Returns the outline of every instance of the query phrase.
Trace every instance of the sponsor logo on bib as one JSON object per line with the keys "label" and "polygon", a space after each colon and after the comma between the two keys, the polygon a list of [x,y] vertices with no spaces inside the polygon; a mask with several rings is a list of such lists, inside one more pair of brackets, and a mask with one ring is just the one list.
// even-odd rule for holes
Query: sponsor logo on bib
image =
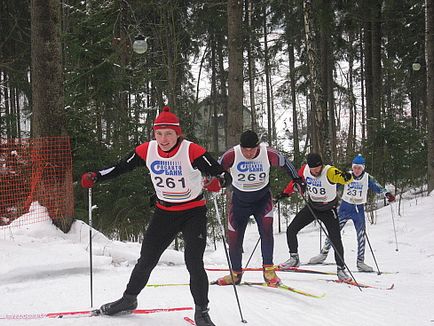
{"label": "sponsor logo on bib", "polygon": [[176,161],[160,161],[159,160],[152,162],[152,163],[150,167],[153,173],[157,175],[161,175],[161,174],[173,176],[181,176],[182,174],[182,167],[180,162]]}
{"label": "sponsor logo on bib", "polygon": [[237,170],[241,172],[261,172],[264,170],[263,167],[262,163],[258,162],[252,162],[240,161],[237,166]]}

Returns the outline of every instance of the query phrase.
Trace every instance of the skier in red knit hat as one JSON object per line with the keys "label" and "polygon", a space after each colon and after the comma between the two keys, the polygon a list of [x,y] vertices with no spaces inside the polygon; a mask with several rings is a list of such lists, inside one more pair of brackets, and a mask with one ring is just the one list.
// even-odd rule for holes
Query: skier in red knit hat
{"label": "skier in red knit hat", "polygon": [[119,300],[105,304],[100,309],[102,314],[113,315],[122,312],[134,310],[137,306],[137,296],[146,285],[152,271],[157,264],[163,252],[172,242],[179,232],[183,233],[185,244],[185,262],[190,275],[190,288],[195,304],[195,321],[198,326],[214,326],[208,312],[208,290],[209,284],[203,261],[207,234],[206,202],[203,196],[203,176],[216,178],[222,187],[230,186],[232,179],[230,174],[201,146],[184,139],[178,118],[166,105],[155,120],[153,126],[155,139],[137,146],[132,153],[113,166],[92,172],[83,173],[81,184],[85,188],[92,188],[97,181],[105,181],[137,167],[144,166],[149,170],[157,198],[155,212],[148,226],[142,245],[139,259],[132,272],[129,282],[123,295]]}
{"label": "skier in red knit hat", "polygon": [[166,106],[164,107],[163,107],[162,111],[157,117],[154,121],[153,129],[156,130],[167,128],[171,129],[175,131],[177,135],[181,135],[182,131],[180,125],[179,119],[174,113],[170,112],[170,107]]}

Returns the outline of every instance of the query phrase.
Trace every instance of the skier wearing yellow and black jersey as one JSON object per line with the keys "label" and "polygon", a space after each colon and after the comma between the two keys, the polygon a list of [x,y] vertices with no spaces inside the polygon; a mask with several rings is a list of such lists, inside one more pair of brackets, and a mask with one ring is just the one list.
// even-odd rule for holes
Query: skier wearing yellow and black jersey
{"label": "skier wearing yellow and black jersey", "polygon": [[[293,220],[287,228],[287,239],[290,255],[290,259],[278,266],[282,269],[287,269],[300,265],[297,236],[298,232],[317,218],[323,222],[328,232],[328,235],[335,249],[335,258],[337,266],[337,274],[339,279],[347,281],[351,279],[345,271],[344,254],[339,225],[337,210],[338,201],[337,188],[338,184],[344,185],[350,183],[353,179],[351,174],[340,170],[334,166],[324,165],[321,156],[316,153],[310,153],[307,157],[307,163],[302,166],[298,172],[299,176],[305,181],[308,204],[298,212]],[[291,196],[297,189],[291,181],[280,196],[284,197]]]}

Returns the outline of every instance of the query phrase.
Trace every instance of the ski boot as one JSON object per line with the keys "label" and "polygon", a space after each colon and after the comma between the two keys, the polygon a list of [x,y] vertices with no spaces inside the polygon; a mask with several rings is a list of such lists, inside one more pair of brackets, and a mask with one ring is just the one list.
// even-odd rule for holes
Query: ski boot
{"label": "ski boot", "polygon": [[298,267],[300,264],[299,256],[298,253],[290,253],[290,259],[289,259],[283,263],[279,264],[279,266],[278,267],[283,270],[287,269],[291,269],[293,267]]}
{"label": "ski boot", "polygon": [[282,283],[280,278],[277,276],[276,271],[276,266],[272,265],[263,265],[263,277],[268,286],[272,287],[276,287],[280,285]]}
{"label": "ski boot", "polygon": [[210,309],[206,306],[202,307],[197,305],[195,305],[195,312],[194,316],[195,324],[198,326],[214,326],[216,325],[212,322],[208,312],[209,310]]}
{"label": "ski boot", "polygon": [[373,272],[373,268],[370,266],[366,264],[362,261],[357,261],[357,267],[358,271],[363,272]]}
{"label": "ski boot", "polygon": [[104,315],[112,315],[120,313],[127,313],[137,308],[137,297],[136,295],[132,295],[124,294],[123,297],[116,301],[102,305],[100,308],[100,313]]}
{"label": "ski boot", "polygon": [[[231,274],[227,275],[216,280],[215,283],[222,286],[227,285],[232,285],[234,281],[235,286],[236,285],[240,284],[242,277],[242,272],[240,272],[232,271],[232,276],[231,278]],[[232,279],[233,276],[233,281]]]}
{"label": "ski boot", "polygon": [[338,266],[337,269],[337,276],[340,281],[347,282],[351,282],[352,280],[352,279],[347,273],[344,266]]}
{"label": "ski boot", "polygon": [[321,251],[320,254],[319,254],[315,256],[310,259],[308,264],[314,265],[319,264],[321,264],[326,260],[328,253],[329,252]]}

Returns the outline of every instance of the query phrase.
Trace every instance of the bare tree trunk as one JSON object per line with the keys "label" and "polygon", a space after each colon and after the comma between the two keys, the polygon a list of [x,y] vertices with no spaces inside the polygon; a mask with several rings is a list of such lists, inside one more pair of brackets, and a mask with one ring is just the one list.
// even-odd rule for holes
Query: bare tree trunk
{"label": "bare tree trunk", "polygon": [[[309,94],[306,94],[305,102],[306,104],[306,127],[307,131],[309,127],[314,125],[312,117],[312,112],[310,108],[311,108]],[[309,148],[313,148],[312,142],[313,132],[307,132],[306,139],[302,152],[303,157],[307,153],[307,149]],[[302,124],[302,128],[303,130],[303,126]]]}
{"label": "bare tree trunk", "polygon": [[96,133],[99,144],[102,145],[103,141],[103,123],[102,108],[101,108],[98,100],[96,100],[95,103],[96,124]]}
{"label": "bare tree trunk", "polygon": [[312,124],[310,129],[312,136],[312,151],[322,154],[326,151],[325,142],[327,137],[324,126],[326,122],[321,107],[321,97],[322,91],[319,79],[319,62],[315,42],[315,35],[313,17],[313,10],[311,0],[304,0],[304,22],[306,43],[310,80],[309,80],[311,104],[311,114]]}
{"label": "bare tree trunk", "polygon": [[288,46],[289,76],[290,82],[290,88],[292,108],[292,125],[294,160],[297,167],[301,161],[299,145],[298,118],[297,114],[296,95],[295,61],[294,48],[294,44],[292,37],[294,33],[292,28],[291,19],[292,12],[292,8],[289,4],[285,6],[286,37],[286,39]]}
{"label": "bare tree trunk", "polygon": [[320,28],[320,36],[319,40],[320,46],[320,69],[321,73],[320,76],[322,93],[320,97],[321,103],[320,107],[323,112],[324,119],[327,123],[325,126],[325,134],[327,137],[324,141],[326,146],[323,158],[328,161],[335,162],[336,160],[336,130],[334,112],[333,79],[333,69],[334,65],[331,46],[330,33],[330,26],[332,23],[332,13],[329,4],[321,3],[320,7],[321,11]]}
{"label": "bare tree trunk", "polygon": [[362,29],[359,34],[360,36],[360,75],[362,76],[361,80],[361,130],[362,140],[363,142],[366,138],[366,126],[365,105],[365,81],[364,83],[365,78],[363,76],[365,76],[365,64],[364,66],[365,59],[363,45],[363,34]]}
{"label": "bare tree trunk", "polygon": [[381,53],[381,0],[376,0],[372,9],[372,53],[371,51],[372,59],[372,85],[373,107],[373,119],[374,117],[373,125],[374,129],[373,140],[373,156],[369,165],[373,173],[380,172],[379,179],[381,180],[383,160],[383,140],[379,132],[382,127],[382,109],[383,105],[382,94],[382,76]]}
{"label": "bare tree trunk", "polygon": [[267,26],[267,6],[265,3],[263,6],[263,22],[264,44],[264,66],[266,93],[267,117],[267,132],[269,145],[273,143],[273,134],[272,130],[273,128],[271,106],[270,83],[271,83],[269,62],[268,47],[268,42],[267,33],[268,35]]}
{"label": "bare tree trunk", "polygon": [[4,103],[6,122],[6,132],[7,138],[14,138],[12,137],[11,126],[11,117],[12,117],[10,104],[9,87],[9,82],[6,80],[10,79],[8,75],[5,79],[6,81],[6,85],[4,93]]}
{"label": "bare tree trunk", "polygon": [[217,95],[216,64],[216,44],[214,34],[213,34],[210,41],[211,51],[211,62],[210,64],[212,72],[211,77],[211,97],[212,113],[213,111],[212,118],[213,123],[212,128],[213,152],[218,156],[219,150],[218,127],[218,120],[217,103],[218,93]]}
{"label": "bare tree trunk", "polygon": [[249,31],[248,37],[249,41],[247,45],[248,67],[249,88],[250,102],[251,118],[252,116],[251,123],[251,129],[255,131],[257,130],[256,112],[255,97],[255,61],[253,57],[252,50],[252,44],[253,44],[251,27],[252,27],[253,2],[253,0],[247,0],[247,19]]}
{"label": "bare tree trunk", "polygon": [[60,35],[60,3],[55,0],[31,0],[31,13],[32,39],[31,43],[32,71],[32,92],[33,96],[32,103],[33,110],[32,115],[32,125],[33,137],[42,137],[47,136],[62,135],[66,133],[65,128],[63,74]]}
{"label": "bare tree trunk", "polygon": [[335,116],[336,110],[334,94],[334,87],[333,73],[335,64],[334,61],[330,46],[328,48],[328,63],[327,65],[329,68],[327,72],[327,86],[328,120],[328,133],[327,138],[328,142],[326,143],[328,152],[333,163],[337,163],[337,151],[336,128],[336,121]]}
{"label": "bare tree trunk", "polygon": [[298,120],[297,110],[296,95],[296,91],[295,86],[296,88],[295,71],[295,66],[294,47],[292,43],[288,43],[289,68],[290,81],[291,93],[292,110],[293,130],[293,137],[294,159],[297,166],[301,161],[299,143]]}
{"label": "bare tree trunk", "polygon": [[21,115],[20,100],[20,95],[19,91],[16,91],[15,95],[16,99],[15,98],[16,106],[16,119],[17,137],[20,138],[21,138]]}
{"label": "bare tree trunk", "polygon": [[271,82],[270,83],[270,98],[271,108],[271,112],[272,118],[271,116],[272,122],[272,136],[273,142],[269,144],[271,145],[277,146],[277,141],[276,122],[274,106],[274,101],[273,86]]}
{"label": "bare tree trunk", "polygon": [[[355,99],[353,91],[353,63],[354,58],[353,57],[353,53],[352,49],[349,49],[349,57],[348,61],[349,67],[348,72],[349,76],[348,81],[348,91],[349,113],[349,119],[348,134],[346,150],[346,161],[349,162],[354,153],[355,149],[356,125],[356,112]],[[353,33],[350,33],[348,44],[353,44],[354,39],[353,38]]]}
{"label": "bare tree trunk", "polygon": [[[65,122],[63,79],[62,56],[60,36],[61,26],[61,12],[60,3],[55,0],[31,0],[31,47],[32,69],[32,105],[33,109],[32,116],[32,134],[33,138],[65,135]],[[36,196],[37,200],[44,206],[48,208],[50,216],[53,220],[53,223],[63,231],[68,232],[72,224],[73,216],[58,216],[59,212],[51,202],[52,198],[55,198],[54,193],[61,191],[66,191],[67,203],[73,205],[72,193],[67,192],[68,185],[72,183],[72,171],[66,171],[65,175],[54,179],[49,175],[44,175],[38,185],[36,192],[48,192],[47,196]],[[45,148],[45,141],[35,144],[35,153],[39,150],[52,153],[53,158],[52,169],[62,165],[54,148]]]}
{"label": "bare tree trunk", "polygon": [[220,100],[219,104],[221,108],[222,113],[225,118],[223,127],[225,131],[225,145],[227,142],[227,128],[228,106],[228,101],[227,82],[226,73],[224,67],[224,60],[225,56],[223,52],[223,37],[220,33],[216,36],[217,42],[218,64],[219,70],[219,74],[220,96]]}
{"label": "bare tree trunk", "polygon": [[129,37],[127,33],[128,18],[129,7],[128,9],[128,4],[122,1],[121,3],[120,14],[119,33],[121,42],[118,48],[118,53],[119,59],[121,80],[123,85],[118,90],[118,109],[118,113],[117,117],[113,122],[115,126],[114,141],[117,146],[121,145],[121,148],[126,148],[128,141],[128,134],[126,131],[126,127],[128,123],[128,115],[129,111],[128,100],[128,92],[125,88],[127,84],[127,67],[130,61],[130,57],[129,50],[130,46],[129,41]]}
{"label": "bare tree trunk", "polygon": [[[372,30],[370,22],[365,22],[364,35],[364,42],[365,46],[364,50],[365,64],[365,76],[366,104],[366,140],[368,148],[366,148],[370,151],[372,150],[375,134],[374,116],[372,82],[372,68],[373,70],[372,61],[372,39],[371,30]],[[369,162],[372,163],[372,161]]]}
{"label": "bare tree trunk", "polygon": [[177,95],[176,91],[177,87],[177,68],[178,59],[177,61],[179,49],[178,48],[178,41],[175,36],[174,15],[174,11],[173,7],[163,6],[160,11],[164,28],[164,33],[162,42],[163,48],[163,52],[165,55],[164,61],[165,59],[167,65],[168,91],[168,104],[172,106],[176,112],[178,108],[177,103]]}
{"label": "bare tree trunk", "polygon": [[228,50],[229,54],[228,95],[228,110],[227,143],[227,147],[237,144],[239,140],[239,134],[243,126],[243,58],[242,33],[241,27],[242,25],[242,14],[243,8],[241,0],[228,0],[227,8],[228,14]]}
{"label": "bare tree trunk", "polygon": [[17,130],[16,126],[17,118],[16,112],[17,110],[16,93],[17,89],[14,87],[8,87],[9,92],[10,108],[10,116],[9,121],[10,119],[10,124],[11,138],[17,138]]}
{"label": "bare tree trunk", "polygon": [[199,100],[200,84],[202,71],[209,49],[209,43],[206,48],[205,48],[200,62],[199,69],[196,86],[196,92],[193,106],[191,114],[191,125],[195,127],[197,113],[199,109],[199,103],[198,105]]}
{"label": "bare tree trunk", "polygon": [[425,56],[427,67],[426,71],[427,77],[427,102],[426,108],[427,112],[428,148],[428,192],[434,191],[434,5],[432,0],[425,0],[425,17],[426,23],[425,46],[426,52]]}

